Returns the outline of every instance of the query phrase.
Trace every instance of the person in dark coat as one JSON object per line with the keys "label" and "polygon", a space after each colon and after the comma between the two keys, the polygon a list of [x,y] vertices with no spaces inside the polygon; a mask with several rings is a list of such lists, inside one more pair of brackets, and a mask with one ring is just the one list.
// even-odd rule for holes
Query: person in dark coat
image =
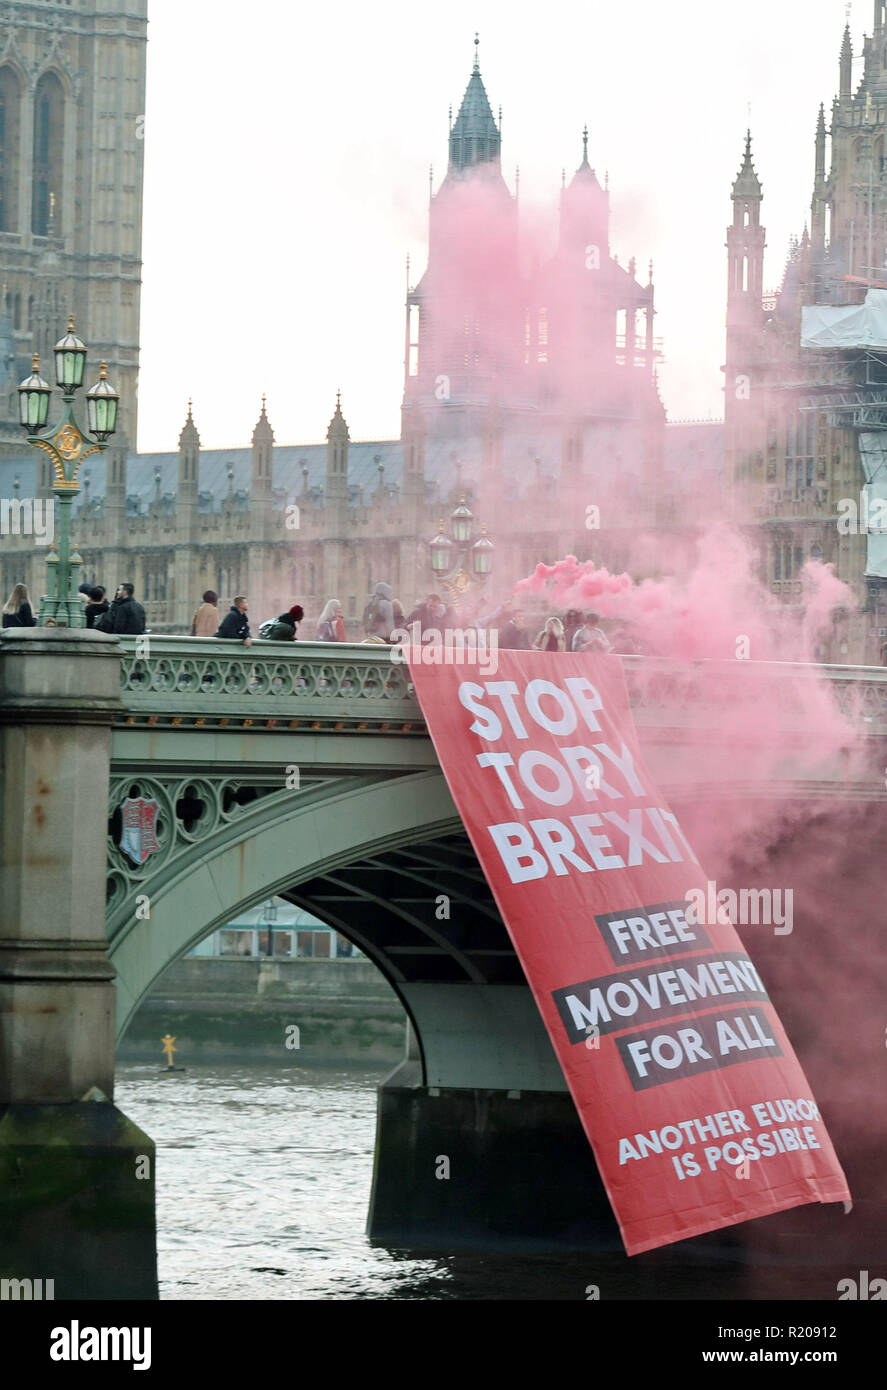
{"label": "person in dark coat", "polygon": [[518,609],[505,607],[502,614],[507,620],[498,632],[498,645],[501,649],[526,650],[529,646],[528,636],[521,624],[522,612]]}
{"label": "person in dark coat", "polygon": [[234,600],[231,608],[221,623],[215,635],[218,638],[230,639],[243,641],[244,646],[249,647],[252,642],[247,615],[248,602],[245,596],[237,596]]}
{"label": "person in dark coat", "polygon": [[571,609],[566,612],[563,620],[565,643],[565,649],[572,652],[572,644],[574,635],[583,624],[583,616],[580,610]]}
{"label": "person in dark coat", "polygon": [[304,613],[302,606],[297,604],[285,613],[278,617],[265,635],[265,640],[284,641],[295,641],[298,623],[302,620]]}
{"label": "person in dark coat", "polygon": [[19,583],[14,586],[9,598],[2,611],[2,627],[35,627],[36,623],[30,603],[29,592],[26,585]]}
{"label": "person in dark coat", "polygon": [[87,601],[84,610],[87,628],[93,628],[98,618],[109,612],[110,606],[106,598],[106,589],[102,586],[93,586],[88,590]]}
{"label": "person in dark coat", "polygon": [[130,583],[119,584],[108,612],[95,619],[93,623],[94,630],[117,635],[142,635],[146,630],[146,616],[143,608],[134,598],[134,586]]}

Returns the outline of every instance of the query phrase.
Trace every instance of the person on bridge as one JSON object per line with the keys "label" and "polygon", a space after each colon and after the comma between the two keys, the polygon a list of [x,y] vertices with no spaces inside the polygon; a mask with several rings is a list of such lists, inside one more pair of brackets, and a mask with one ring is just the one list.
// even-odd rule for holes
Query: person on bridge
{"label": "person on bridge", "polygon": [[232,607],[219,626],[214,636],[219,638],[241,640],[246,648],[252,645],[252,641],[247,616],[248,602],[245,596],[236,596],[233,601]]}
{"label": "person on bridge", "polygon": [[93,628],[97,619],[109,611],[110,606],[107,600],[104,586],[97,585],[89,588],[84,611],[87,628]]}
{"label": "person on bridge", "polygon": [[316,637],[320,641],[329,641],[342,642],[346,641],[346,632],[343,615],[342,605],[337,599],[331,598],[326,603],[318,621]]}
{"label": "person on bridge", "polygon": [[522,611],[509,603],[502,607],[501,617],[505,620],[498,630],[498,645],[501,649],[526,650],[529,646],[528,636],[522,625]]}
{"label": "person on bridge", "polygon": [[213,637],[216,633],[219,626],[218,595],[215,591],[209,589],[203,593],[201,606],[196,610],[192,623],[191,635],[199,637]]}
{"label": "person on bridge", "polygon": [[576,652],[581,651],[597,651],[605,653],[609,653],[613,650],[612,645],[599,626],[600,616],[592,611],[585,614],[585,620],[583,624],[576,632],[573,639],[572,650]]}
{"label": "person on bridge", "polygon": [[282,614],[264,631],[260,628],[260,635],[264,640],[283,641],[295,641],[298,624],[304,616],[304,611],[301,605],[296,604],[286,612]]}
{"label": "person on bridge", "polygon": [[573,638],[576,632],[583,624],[583,618],[581,610],[571,609],[566,612],[563,620],[565,641],[567,651],[572,651],[572,646]]}
{"label": "person on bridge", "polygon": [[536,637],[532,644],[533,649],[538,650],[562,652],[566,650],[566,642],[563,623],[556,615],[547,619],[543,628]]}
{"label": "person on bridge", "polygon": [[94,630],[117,635],[142,635],[146,629],[146,617],[144,609],[134,598],[134,586],[130,583],[123,583],[117,586],[114,599],[108,612],[93,621]]}
{"label": "person on bridge", "polygon": [[36,623],[30,603],[29,592],[25,584],[21,583],[15,585],[2,611],[2,627],[35,627]]}
{"label": "person on bridge", "polygon": [[392,602],[392,587],[383,581],[375,585],[374,592],[364,610],[363,623],[366,636],[377,636],[387,643],[394,627],[394,610]]}

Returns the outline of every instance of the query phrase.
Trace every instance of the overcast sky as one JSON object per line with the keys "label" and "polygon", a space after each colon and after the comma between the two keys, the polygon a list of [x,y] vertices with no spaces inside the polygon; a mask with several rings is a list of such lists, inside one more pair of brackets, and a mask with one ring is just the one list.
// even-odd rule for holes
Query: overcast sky
{"label": "overcast sky", "polygon": [[[471,71],[475,28],[480,32],[480,67],[494,112],[503,106],[503,170],[510,185],[519,164],[521,202],[528,212],[554,214],[563,165],[570,176],[580,161],[582,125],[590,127],[589,161],[610,176],[613,248],[623,265],[633,253],[642,269],[653,256],[657,291],[656,334],[664,339],[662,394],[670,419],[720,418],[725,309],[725,233],[751,105],[754,161],[764,187],[765,287],[779,286],[789,241],[810,215],[815,123],[820,100],[830,113],[846,8],[842,0],[693,0],[551,1],[535,7],[506,0],[308,4],[303,1],[149,0],[139,449],[174,450],[190,396],[205,447],[246,446],[265,390],[278,443],[314,442],[324,437],[339,387],[353,439],[396,437],[402,389],[405,257],[411,255],[415,282],[425,266],[429,163],[437,186],[446,169],[448,106],[457,110]],[[855,52],[872,21],[872,0],[855,0],[850,17]]]}

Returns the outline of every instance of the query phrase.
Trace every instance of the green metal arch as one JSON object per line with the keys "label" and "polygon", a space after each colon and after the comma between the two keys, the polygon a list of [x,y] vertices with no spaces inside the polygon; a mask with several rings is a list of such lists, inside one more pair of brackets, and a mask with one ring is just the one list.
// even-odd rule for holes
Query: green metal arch
{"label": "green metal arch", "polygon": [[246,835],[231,837],[184,873],[155,885],[148,878],[141,887],[149,902],[150,917],[133,920],[111,940],[109,953],[117,973],[118,1037],[122,1035],[146,992],[164,969],[198,942],[242,910],[321,874],[360,860],[364,856],[458,831],[461,826],[442,773],[424,772],[410,776],[384,779],[343,789],[340,781],[326,800],[296,801],[286,816],[274,815],[265,823],[244,828]]}

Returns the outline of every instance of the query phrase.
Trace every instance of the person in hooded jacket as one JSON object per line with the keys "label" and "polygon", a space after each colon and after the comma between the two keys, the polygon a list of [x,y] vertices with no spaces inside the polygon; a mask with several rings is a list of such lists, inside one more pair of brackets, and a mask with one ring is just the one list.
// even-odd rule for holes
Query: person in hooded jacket
{"label": "person in hooded jacket", "polygon": [[383,581],[375,585],[374,593],[364,611],[364,629],[367,636],[378,637],[387,642],[394,627],[394,608],[392,602],[392,587]]}
{"label": "person in hooded jacket", "polygon": [[304,613],[302,606],[297,604],[278,617],[267,632],[264,640],[281,641],[295,641],[298,623],[302,620]]}

